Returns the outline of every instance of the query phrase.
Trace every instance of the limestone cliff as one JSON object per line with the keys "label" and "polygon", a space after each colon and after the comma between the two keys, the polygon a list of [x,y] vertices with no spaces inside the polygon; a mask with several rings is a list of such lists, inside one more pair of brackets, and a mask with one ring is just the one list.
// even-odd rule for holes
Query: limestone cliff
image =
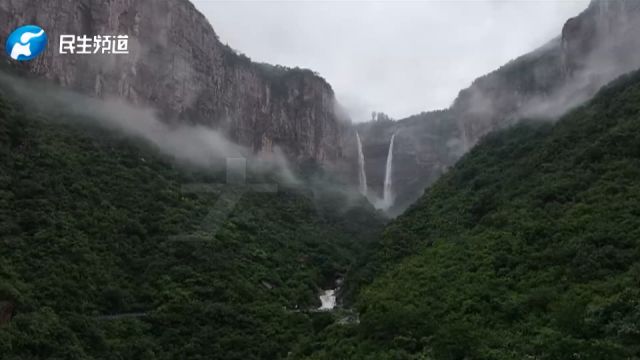
{"label": "limestone cliff", "polygon": [[[320,162],[331,162],[342,157],[340,136],[347,124],[336,115],[334,94],[329,84],[310,70],[294,69],[254,63],[222,43],[204,16],[188,0],[0,0],[0,37],[4,39],[17,26],[36,23],[47,31],[49,42],[46,52],[35,60],[19,65],[63,86],[98,96],[119,96],[134,103],[152,106],[167,120],[205,124],[223,130],[232,139],[256,151],[270,151],[277,145],[295,160],[311,159]],[[62,34],[88,35],[127,34],[129,38],[129,55],[62,55],[58,54],[59,38]]]}

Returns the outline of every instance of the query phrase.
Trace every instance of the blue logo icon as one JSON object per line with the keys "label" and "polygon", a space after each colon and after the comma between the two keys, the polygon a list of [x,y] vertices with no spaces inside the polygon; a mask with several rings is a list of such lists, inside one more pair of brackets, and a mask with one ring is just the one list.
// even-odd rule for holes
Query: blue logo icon
{"label": "blue logo icon", "polygon": [[30,60],[34,58],[44,51],[47,43],[47,35],[43,29],[35,25],[26,25],[18,28],[10,34],[6,42],[6,52],[13,60],[23,61]]}

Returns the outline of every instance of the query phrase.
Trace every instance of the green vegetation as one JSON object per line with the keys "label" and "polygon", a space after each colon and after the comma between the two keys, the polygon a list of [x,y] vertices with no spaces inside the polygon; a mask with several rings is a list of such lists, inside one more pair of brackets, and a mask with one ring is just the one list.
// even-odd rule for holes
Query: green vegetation
{"label": "green vegetation", "polygon": [[[332,92],[331,87],[326,81],[326,80],[317,73],[309,69],[295,67],[293,68],[280,65],[273,65],[266,63],[255,63],[255,66],[259,74],[263,76],[268,82],[270,88],[274,95],[281,96],[290,96],[288,92],[292,89],[303,89],[307,87],[308,79],[316,79],[325,86]],[[292,86],[293,84],[297,84],[297,86]]]}
{"label": "green vegetation", "polygon": [[[0,312],[9,304],[15,305],[14,318],[0,325],[0,352],[2,359],[275,359],[279,358],[336,359],[640,359],[640,103],[640,73],[634,73],[603,89],[594,100],[566,115],[556,124],[529,120],[485,138],[403,215],[381,230],[382,221],[367,206],[347,206],[349,199],[326,183],[313,166],[303,164],[304,182],[315,186],[289,187],[281,184],[278,193],[247,193],[215,234],[207,231],[211,213],[222,196],[180,192],[182,184],[218,182],[225,174],[180,166],[161,156],[153,149],[125,136],[84,125],[51,121],[52,114],[25,114],[6,92],[0,93]],[[346,274],[345,294],[351,307],[331,314],[299,311],[316,307],[319,288],[326,286],[339,274]],[[181,234],[197,235],[195,242],[174,239]],[[272,181],[267,173],[259,181]]]}
{"label": "green vegetation", "polygon": [[[329,284],[337,274],[345,274],[383,222],[367,207],[347,207],[344,198],[337,195],[317,204],[307,187],[293,188],[281,184],[278,193],[246,193],[215,235],[205,231],[212,210],[217,209],[218,194],[181,193],[183,184],[220,182],[224,174],[183,167],[167,159],[148,146],[122,135],[69,121],[52,121],[53,115],[26,113],[5,90],[0,91],[0,307],[8,303],[16,305],[12,320],[0,325],[0,359],[273,359],[286,357],[293,346],[331,323],[330,316],[296,311],[318,307],[318,289]],[[181,234],[198,235],[194,241],[182,241],[173,237]]]}
{"label": "green vegetation", "polygon": [[[274,95],[279,96],[288,96],[289,89],[296,88],[305,88],[305,83],[312,79],[316,79],[325,86],[332,92],[331,86],[326,81],[320,74],[309,69],[297,67],[288,67],[280,65],[272,65],[267,63],[253,62],[248,56],[233,49],[227,45],[223,45],[223,55],[222,59],[225,66],[228,67],[241,66],[255,69],[256,73],[265,79]],[[291,87],[292,84],[298,84],[298,87]]]}
{"label": "green vegetation", "polygon": [[409,210],[385,229],[377,254],[360,273],[364,279],[376,279],[357,296],[360,325],[331,325],[315,340],[301,345],[295,356],[318,359],[640,359],[640,177],[640,72],[620,79],[600,92],[593,101],[571,112],[554,125],[531,121],[488,136],[443,177]]}

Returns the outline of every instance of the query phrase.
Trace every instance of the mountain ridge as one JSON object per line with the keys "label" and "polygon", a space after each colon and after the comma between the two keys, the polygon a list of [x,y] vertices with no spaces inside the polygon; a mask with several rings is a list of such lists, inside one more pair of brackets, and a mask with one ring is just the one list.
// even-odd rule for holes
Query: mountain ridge
{"label": "mountain ridge", "polygon": [[372,122],[355,125],[361,135],[368,167],[367,173],[371,172],[369,187],[380,194],[387,149],[391,133],[398,133],[395,145],[399,159],[395,181],[398,191],[397,201],[391,213],[397,215],[419,197],[425,188],[430,185],[486,134],[507,126],[520,119],[529,117],[554,119],[593,96],[600,87],[622,74],[640,68],[640,55],[633,50],[640,46],[640,3],[626,0],[617,1],[593,0],[583,12],[565,22],[560,35],[542,46],[509,62],[497,69],[474,80],[468,88],[461,90],[451,106],[447,109],[422,113],[392,122]]}

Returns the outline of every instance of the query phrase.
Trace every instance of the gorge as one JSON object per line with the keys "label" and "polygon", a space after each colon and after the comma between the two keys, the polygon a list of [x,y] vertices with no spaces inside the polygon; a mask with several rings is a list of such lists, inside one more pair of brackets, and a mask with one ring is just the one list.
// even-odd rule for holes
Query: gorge
{"label": "gorge", "polygon": [[351,124],[348,116],[338,103],[330,85],[311,70],[293,69],[252,62],[245,56],[222,44],[210,24],[187,0],[154,4],[141,0],[126,2],[99,0],[75,2],[57,0],[38,5],[34,2],[3,2],[0,8],[0,35],[5,35],[18,24],[30,20],[56,31],[49,36],[55,49],[60,33],[90,33],[109,28],[128,33],[134,38],[130,55],[106,58],[102,61],[91,61],[84,57],[55,56],[51,51],[32,62],[21,64],[21,68],[69,89],[104,98],[116,96],[129,102],[154,108],[167,123],[201,124],[216,129],[229,139],[255,152],[268,154],[280,150],[296,164],[309,160],[322,164],[357,185],[361,193],[381,198],[381,204],[390,203],[385,198],[387,143],[394,133],[402,129],[395,152],[394,184],[397,190],[393,204],[386,211],[391,215],[397,215],[419,197],[427,186],[431,184],[488,132],[509,126],[522,117],[553,117],[589,98],[600,86],[640,64],[639,56],[631,50],[639,45],[637,37],[639,5],[632,1],[593,1],[585,11],[566,23],[560,37],[537,49],[476,80],[469,88],[462,90],[449,109],[426,112],[395,121],[385,117],[367,123]]}
{"label": "gorge", "polygon": [[0,0],[1,37],[21,23],[36,22],[48,31],[54,50],[59,33],[131,33],[131,54],[120,57],[60,57],[50,50],[28,64],[0,59],[0,356],[4,359],[191,359],[238,360],[281,359],[328,360],[637,359],[640,355],[640,109],[640,2],[593,0],[585,11],[566,22],[559,37],[475,80],[446,109],[426,112],[398,120],[377,112],[371,121],[353,124],[328,83],[311,70],[256,63],[223,43],[205,18],[188,0],[65,0],[31,1]]}

